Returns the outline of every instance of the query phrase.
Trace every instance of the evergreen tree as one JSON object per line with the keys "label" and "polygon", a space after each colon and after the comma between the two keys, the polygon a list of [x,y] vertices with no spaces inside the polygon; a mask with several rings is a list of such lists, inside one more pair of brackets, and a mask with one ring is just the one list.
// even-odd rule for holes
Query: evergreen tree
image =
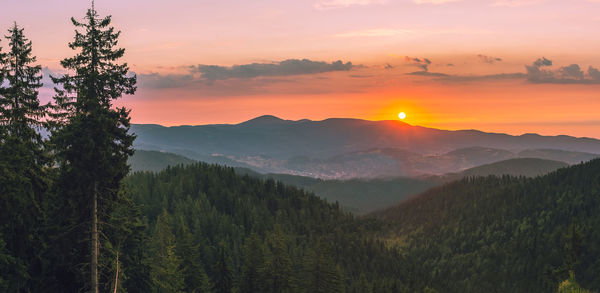
{"label": "evergreen tree", "polygon": [[47,168],[48,158],[45,154],[42,138],[35,128],[43,125],[42,119],[45,115],[45,108],[41,106],[38,97],[38,90],[41,86],[41,67],[34,64],[37,58],[32,55],[32,43],[24,35],[23,30],[15,23],[5,38],[9,41],[8,53],[0,53],[0,187],[0,231],[4,236],[7,251],[13,256],[15,264],[4,275],[10,279],[9,291],[31,291],[40,290],[42,261],[41,256],[44,245],[41,228],[44,224],[44,195],[47,188]]}
{"label": "evergreen tree", "polygon": [[177,253],[182,260],[182,264],[187,292],[203,293],[211,292],[212,286],[204,268],[201,256],[200,244],[195,243],[194,235],[190,231],[181,215],[178,216],[178,231],[176,235],[177,239]]}
{"label": "evergreen tree", "polygon": [[184,277],[180,267],[181,267],[182,260],[176,255],[176,242],[175,237],[171,230],[166,210],[163,210],[163,213],[158,217],[150,243],[149,259],[150,261],[150,275],[153,286],[153,292],[182,292],[184,287]]}
{"label": "evergreen tree", "polygon": [[264,288],[263,292],[275,293],[292,291],[293,287],[293,279],[292,262],[288,250],[288,241],[280,226],[276,224],[273,231],[268,234],[266,239],[267,247],[265,258],[265,266],[263,272]]}
{"label": "evergreen tree", "polygon": [[253,233],[246,239],[243,250],[243,259],[242,272],[240,286],[240,293],[246,293],[259,292],[261,287],[262,282],[260,273],[264,268],[264,255],[262,243],[257,234]]}
{"label": "evergreen tree", "polygon": [[105,225],[113,209],[119,205],[118,197],[121,181],[129,171],[126,159],[134,153],[131,147],[134,136],[128,133],[130,125],[129,111],[124,108],[114,108],[112,102],[125,94],[134,94],[136,78],[130,75],[128,65],[114,63],[124,55],[124,49],[116,48],[120,32],[116,32],[110,25],[111,17],[100,18],[92,3],[92,8],[88,10],[83,22],[71,19],[75,26],[83,29],[83,33],[76,30],[74,41],[69,44],[70,49],[79,50],[75,56],[62,60],[61,65],[71,73],[52,79],[59,87],[55,88],[55,103],[52,108],[52,142],[60,173],[56,185],[57,200],[60,204],[55,212],[61,215],[61,220],[58,224],[60,238],[56,242],[63,251],[62,263],[56,270],[59,281],[74,286],[73,290],[79,290],[83,287],[97,293],[99,286],[99,268],[101,242],[108,240],[101,239],[99,235],[110,235],[111,226]]}
{"label": "evergreen tree", "polygon": [[304,280],[306,292],[322,293],[331,292],[343,292],[343,278],[341,275],[341,271],[336,266],[326,246],[320,241],[318,241],[313,249],[309,250],[308,254],[305,258],[304,266],[305,276]]}
{"label": "evergreen tree", "polygon": [[233,288],[233,274],[230,268],[230,262],[226,254],[225,244],[222,241],[219,245],[219,252],[217,261],[215,264],[213,269],[215,276],[213,280],[213,291],[216,293],[231,293]]}

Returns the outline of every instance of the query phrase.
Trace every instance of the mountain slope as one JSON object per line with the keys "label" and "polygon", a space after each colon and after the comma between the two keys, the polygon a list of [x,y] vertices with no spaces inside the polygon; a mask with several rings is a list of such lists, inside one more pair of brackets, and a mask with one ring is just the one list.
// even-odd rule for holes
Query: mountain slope
{"label": "mountain slope", "polygon": [[168,166],[185,165],[197,162],[183,156],[170,153],[156,151],[136,150],[133,156],[129,158],[128,164],[131,166],[131,172],[144,171],[159,171],[166,168]]}
{"label": "mountain slope", "polygon": [[[197,163],[165,169],[160,172],[138,172],[128,177],[127,185],[147,224],[148,251],[140,252],[144,264],[150,264],[149,270],[131,271],[138,279],[125,279],[126,286],[131,287],[130,282],[137,282],[136,292],[156,292],[165,290],[149,287],[153,282],[144,282],[144,279],[155,281],[156,271],[163,272],[165,268],[174,268],[162,281],[181,280],[176,284],[179,292],[196,292],[198,288],[219,282],[220,286],[228,288],[219,292],[367,292],[361,288],[372,288],[373,292],[413,292],[424,286],[417,273],[409,270],[412,266],[396,250],[387,248],[379,241],[371,238],[371,233],[382,229],[377,221],[356,219],[333,204],[329,204],[313,195],[272,180],[264,180],[236,174],[232,168]],[[170,256],[164,257],[154,251],[168,251]]]}
{"label": "mountain slope", "polygon": [[311,192],[331,203],[338,202],[341,207],[356,214],[363,214],[394,205],[409,197],[420,193],[432,187],[440,185],[443,181],[437,178],[410,178],[404,177],[373,179],[328,180],[318,179],[308,177],[283,174],[267,174],[263,175],[255,174],[254,176],[273,179],[284,183],[291,186],[295,186]]}
{"label": "mountain slope", "polygon": [[600,233],[600,179],[600,159],[558,170],[547,175],[535,178],[493,177],[484,177],[464,179],[435,188],[389,209],[375,213],[374,216],[390,224],[390,232],[384,236],[391,245],[396,245],[405,253],[420,259],[425,265],[429,280],[439,292],[551,292],[556,290],[558,282],[567,278],[569,270],[574,270],[577,280],[586,288],[600,291]]}
{"label": "mountain slope", "polygon": [[475,167],[468,169],[458,174],[462,177],[483,176],[488,176],[492,175],[497,176],[507,175],[514,176],[518,176],[533,177],[543,175],[564,167],[569,166],[566,163],[558,161],[533,158],[514,158],[516,159],[511,159]]}
{"label": "mountain slope", "polygon": [[519,156],[522,157],[538,158],[552,160],[561,161],[565,162],[569,164],[577,164],[591,160],[600,157],[600,154],[589,153],[581,152],[577,152],[554,149],[530,149],[519,152]]}

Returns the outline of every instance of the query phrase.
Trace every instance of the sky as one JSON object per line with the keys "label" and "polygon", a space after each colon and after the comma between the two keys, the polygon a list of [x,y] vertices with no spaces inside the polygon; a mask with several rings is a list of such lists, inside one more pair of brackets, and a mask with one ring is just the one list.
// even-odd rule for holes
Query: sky
{"label": "sky", "polygon": [[[100,15],[111,15],[116,29],[122,31],[119,46],[126,49],[124,59],[138,78],[138,92],[117,101],[116,105],[131,108],[132,123],[152,123],[166,125],[191,125],[221,123],[237,123],[266,114],[294,120],[305,119],[320,120],[332,117],[343,117],[373,120],[394,120],[403,111],[409,124],[446,129],[472,129],[513,134],[532,133],[600,138],[600,0],[297,0],[293,1],[201,0],[97,0],[95,6]],[[70,22],[71,17],[81,19],[91,4],[87,0],[21,0],[3,2],[0,11],[0,29],[8,29],[14,21],[24,28],[45,75],[45,86],[41,91],[41,101],[50,101],[53,94],[52,85],[46,75],[64,73],[59,61],[76,53],[66,46],[73,39],[75,27]],[[6,47],[6,40],[1,40],[0,47]]]}

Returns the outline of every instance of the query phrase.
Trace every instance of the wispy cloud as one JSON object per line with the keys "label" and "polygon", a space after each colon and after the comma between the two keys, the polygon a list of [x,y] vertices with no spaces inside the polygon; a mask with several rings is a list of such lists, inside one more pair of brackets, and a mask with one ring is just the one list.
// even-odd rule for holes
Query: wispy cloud
{"label": "wispy cloud", "polygon": [[289,76],[294,75],[315,74],[336,71],[350,71],[355,66],[350,62],[343,62],[339,60],[334,62],[329,63],[321,61],[314,61],[307,59],[289,59],[280,62],[272,63],[255,63],[240,65],[235,65],[230,67],[214,65],[199,65],[191,67],[191,71],[197,73],[201,74],[201,77],[207,80],[220,80],[234,78],[252,78],[264,76]]}
{"label": "wispy cloud", "polygon": [[421,71],[417,71],[415,72],[406,73],[406,75],[419,76],[435,77],[442,78],[446,78],[451,76],[448,74],[436,72]]}
{"label": "wispy cloud", "polygon": [[359,37],[388,37],[400,35],[406,35],[414,32],[410,30],[399,29],[383,28],[375,28],[373,29],[368,29],[351,31],[333,35],[336,37],[346,38]]}
{"label": "wispy cloud", "polygon": [[436,5],[448,3],[457,2],[461,2],[464,0],[413,0],[414,3],[419,4],[431,4]]}
{"label": "wispy cloud", "polygon": [[480,61],[484,63],[493,64],[497,62],[501,62],[502,60],[502,59],[498,57],[494,57],[480,54],[477,56]]}
{"label": "wispy cloud", "polygon": [[428,70],[429,65],[433,64],[432,63],[428,58],[421,58],[405,56],[404,59],[406,63],[412,66],[416,66],[420,68],[425,72],[429,71]]}
{"label": "wispy cloud", "polygon": [[374,4],[384,4],[387,0],[322,0],[317,2],[314,6],[316,9],[323,10],[340,8],[344,8],[354,6],[364,6]]}
{"label": "wispy cloud", "polygon": [[174,88],[184,87],[191,84],[198,82],[198,80],[191,74],[168,74],[151,73],[147,74],[138,74],[139,83],[141,87],[157,89]]}
{"label": "wispy cloud", "polygon": [[230,66],[208,65],[195,65],[184,67],[187,72],[172,74],[151,73],[139,74],[140,87],[158,89],[187,87],[196,84],[203,84],[208,85],[212,84],[216,81],[233,79],[240,80],[253,80],[256,78],[263,78],[255,84],[264,84],[288,81],[282,77],[301,75],[312,75],[329,72],[340,71],[348,71],[361,65],[354,65],[350,62],[335,61],[330,63],[322,61],[314,61],[307,59],[289,59],[284,61],[269,63],[254,63]]}
{"label": "wispy cloud", "polygon": [[[446,82],[470,82],[500,80],[517,79],[522,79],[530,83],[539,84],[600,84],[600,70],[590,65],[586,72],[577,64],[572,64],[554,69],[551,68],[553,64],[552,60],[543,57],[536,60],[529,65],[525,65],[526,73],[521,72],[503,73],[484,75],[457,75],[428,71],[428,67],[431,63],[427,58],[422,59],[406,57],[406,60],[413,65],[422,67],[423,71],[407,73],[406,75],[433,77],[435,81]],[[482,58],[486,60],[489,58]]]}

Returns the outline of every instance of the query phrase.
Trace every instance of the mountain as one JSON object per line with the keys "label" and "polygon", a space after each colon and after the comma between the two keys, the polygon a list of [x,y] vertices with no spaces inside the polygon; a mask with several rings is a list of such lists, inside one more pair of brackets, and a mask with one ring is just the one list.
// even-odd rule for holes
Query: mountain
{"label": "mountain", "polygon": [[504,175],[517,176],[534,177],[547,174],[560,168],[567,167],[569,164],[558,161],[533,158],[515,158],[474,167],[463,171],[455,175],[459,178],[465,177],[482,176],[500,176]]}
{"label": "mountain", "polygon": [[128,163],[131,167],[131,172],[144,171],[159,171],[169,166],[185,165],[195,163],[196,161],[183,156],[170,153],[155,151],[136,150],[133,156],[129,157]]}
{"label": "mountain", "polygon": [[[341,179],[410,176],[456,172],[479,165],[507,159],[519,157],[517,152],[552,148],[560,151],[594,154],[600,153],[600,140],[565,136],[543,136],[532,134],[517,136],[469,130],[451,131],[414,126],[398,121],[370,121],[355,119],[332,118],[320,121],[302,120],[294,121],[281,119],[274,116],[262,116],[239,124],[231,125],[225,124],[165,127],[158,125],[135,124],[130,128],[137,136],[135,149],[166,151],[185,156],[195,160],[249,168],[264,173],[283,173],[329,179]],[[573,163],[575,159],[561,160],[560,156],[570,156],[570,153],[554,153],[551,159]],[[539,156],[548,156],[548,152],[541,152]]]}
{"label": "mountain", "polygon": [[519,156],[522,157],[539,158],[544,159],[561,161],[565,162],[569,164],[577,164],[591,160],[600,157],[600,154],[594,153],[577,152],[569,151],[554,149],[530,149],[519,152]]}
{"label": "mountain", "polygon": [[415,257],[417,262],[424,264],[424,271],[430,284],[439,292],[555,292],[559,282],[568,278],[572,271],[582,286],[596,291],[600,290],[600,233],[600,220],[600,158],[585,163],[561,169],[536,178],[496,177],[467,178],[434,188],[391,208],[371,214],[375,218],[385,221],[389,226],[389,230],[380,236],[391,246],[397,247],[403,254]]}

